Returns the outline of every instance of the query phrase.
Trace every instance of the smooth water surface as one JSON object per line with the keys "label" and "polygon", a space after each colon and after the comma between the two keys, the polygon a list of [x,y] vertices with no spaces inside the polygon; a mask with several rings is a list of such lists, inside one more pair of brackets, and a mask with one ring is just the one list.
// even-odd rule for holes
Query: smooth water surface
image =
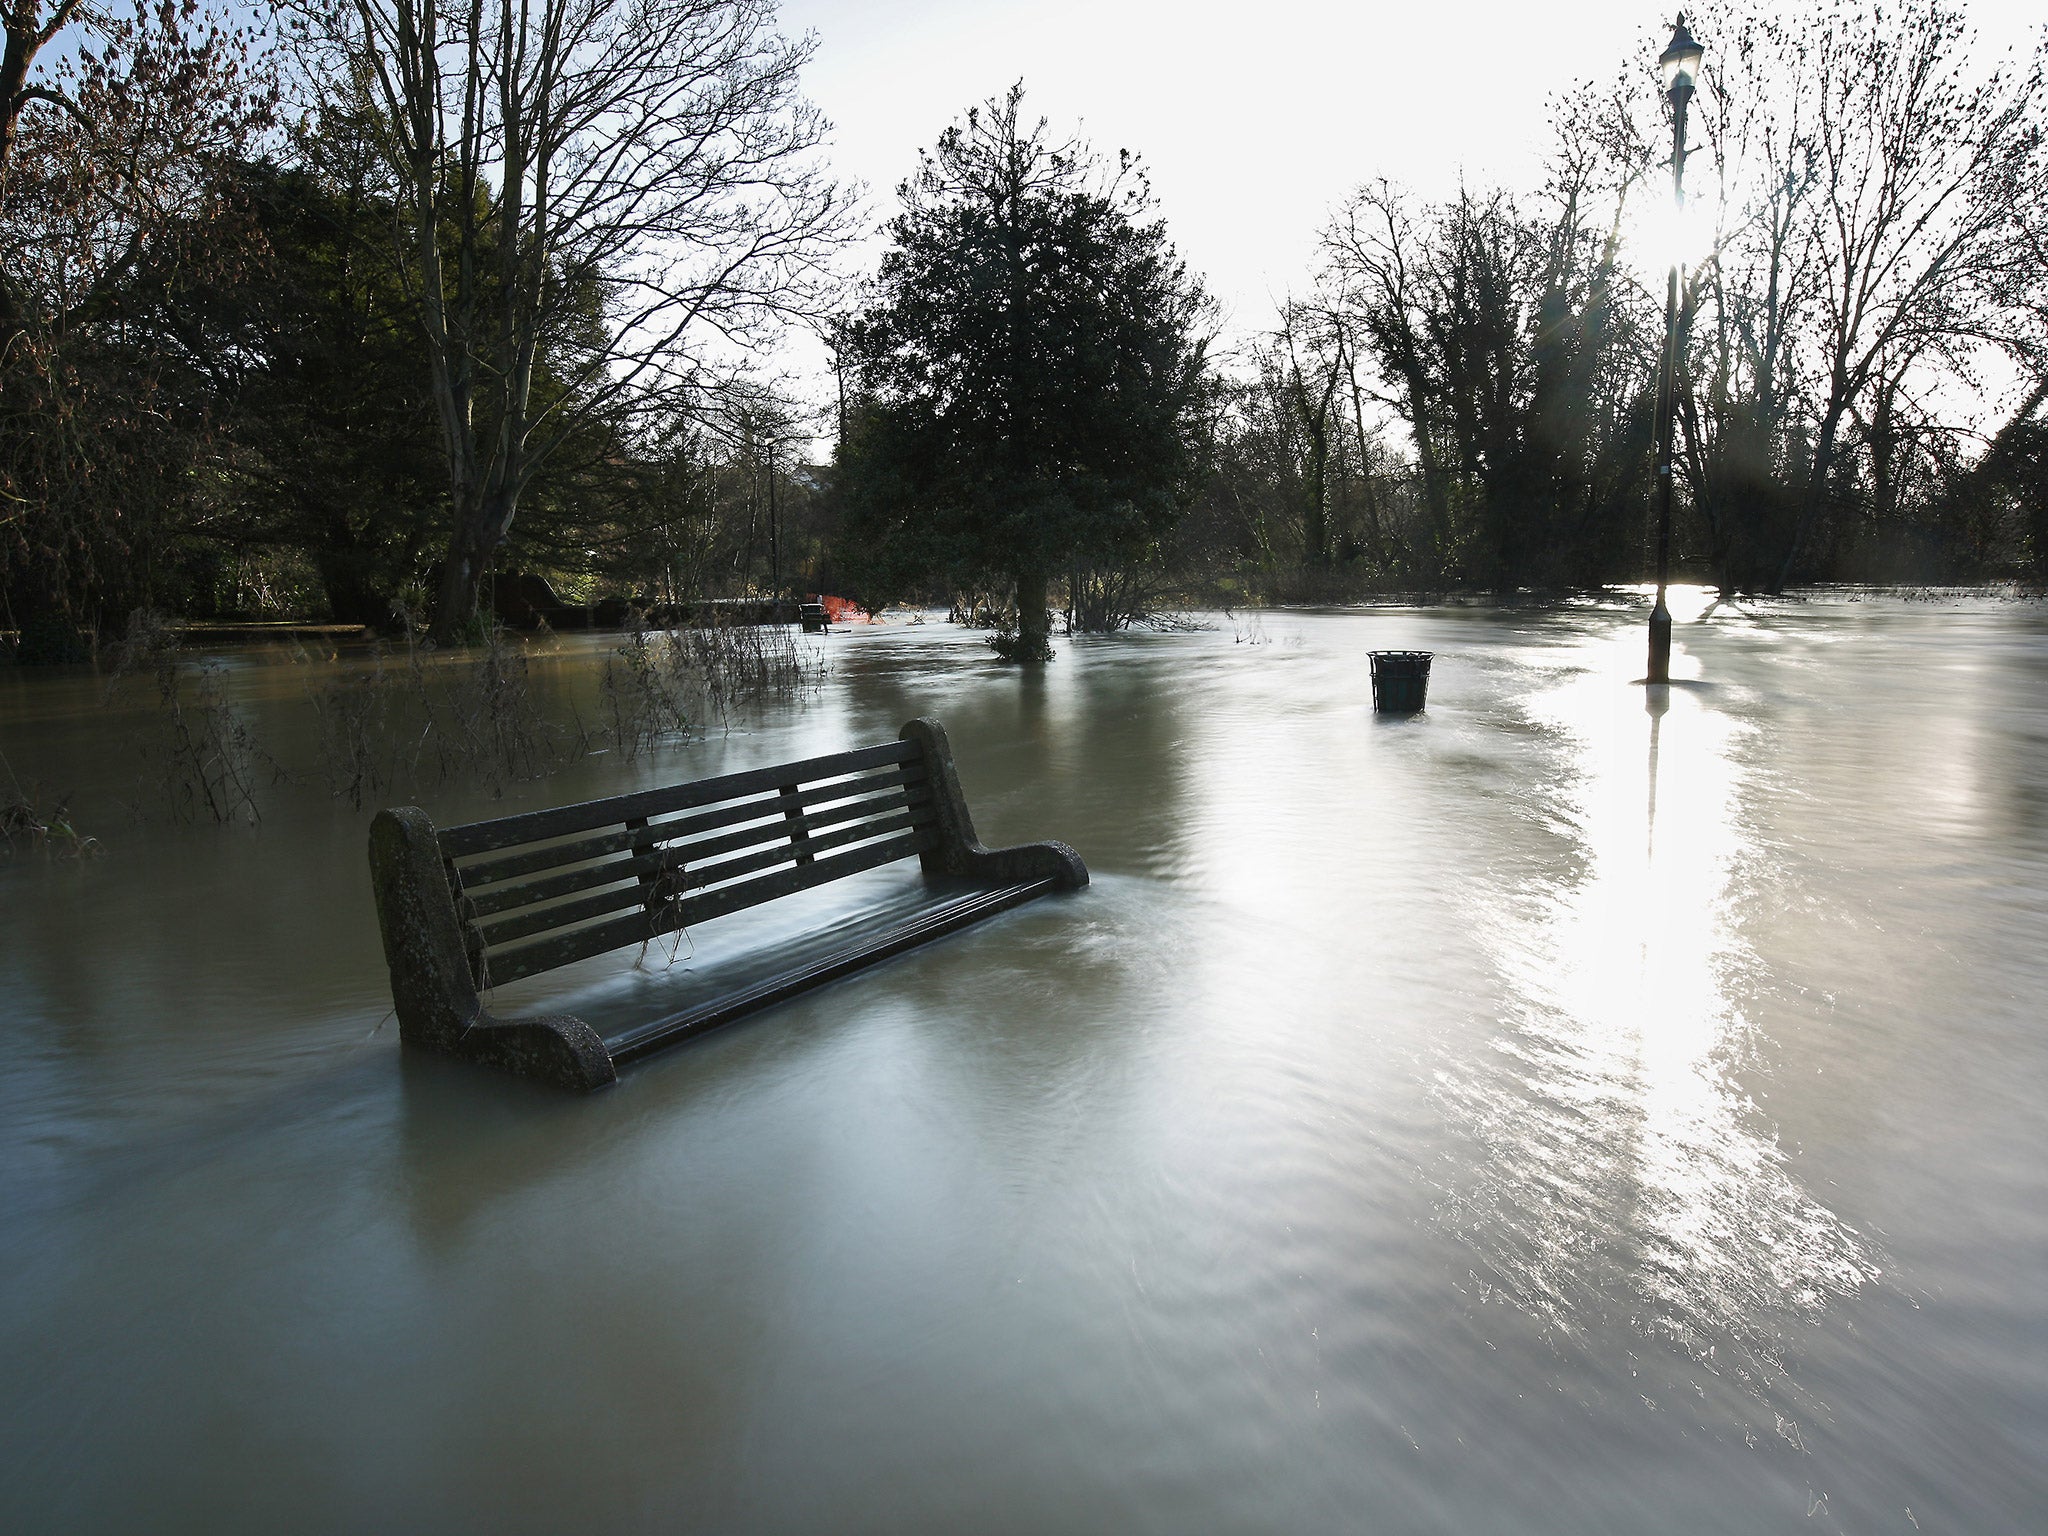
{"label": "smooth water surface", "polygon": [[[1083,851],[1095,881],[671,1054],[587,1100],[399,1052],[362,856],[367,818],[310,781],[275,788],[259,827],[181,826],[127,816],[137,773],[97,679],[0,672],[0,747],[17,776],[64,788],[104,858],[0,862],[0,1526],[8,1531],[1495,1532],[2036,1531],[2048,1527],[2048,617],[2037,603],[1884,601],[1681,611],[1677,686],[1643,689],[1640,606],[1222,616],[1211,631],[1070,641],[1041,676],[1001,670],[969,634],[938,623],[833,634],[822,687],[653,756],[599,755],[545,782],[428,792],[443,823],[888,739],[914,713],[945,720],[985,840],[1059,836]],[[672,1006],[753,930],[736,916],[666,953],[621,957],[518,990],[614,1023]],[[307,742],[311,679],[362,663],[249,652],[229,661],[236,706],[266,742]],[[1367,651],[1434,650],[1428,711],[1398,720],[1369,711]],[[586,691],[606,641],[578,640],[535,660],[544,685]],[[903,894],[888,872],[822,897],[820,919]]]}

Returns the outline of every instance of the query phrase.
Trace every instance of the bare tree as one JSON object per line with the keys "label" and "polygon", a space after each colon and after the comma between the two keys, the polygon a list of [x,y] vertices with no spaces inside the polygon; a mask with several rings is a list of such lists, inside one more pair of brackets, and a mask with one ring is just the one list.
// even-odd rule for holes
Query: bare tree
{"label": "bare tree", "polygon": [[1383,178],[1360,188],[1342,207],[1323,236],[1323,247],[1338,301],[1392,388],[1384,400],[1410,427],[1428,517],[1427,578],[1437,576],[1449,537],[1449,497],[1427,356],[1428,302],[1424,256],[1413,213],[1401,191]]}
{"label": "bare tree", "polygon": [[[1350,362],[1343,332],[1332,316],[1292,302],[1282,307],[1281,327],[1274,339],[1274,363],[1285,354],[1284,391],[1304,443],[1301,508],[1302,549],[1305,562],[1311,569],[1329,566],[1333,555],[1332,502],[1333,452],[1337,476],[1343,473],[1340,414],[1333,429],[1333,410],[1338,386]],[[1309,372],[1304,374],[1302,352],[1309,353]]]}
{"label": "bare tree", "polygon": [[268,125],[276,97],[263,72],[250,64],[255,35],[232,20],[203,12],[196,0],[166,0],[129,6],[74,0],[6,0],[0,11],[6,46],[0,56],[0,263],[0,339],[30,328],[61,333],[110,315],[123,285],[167,281],[170,268],[192,260],[191,231],[219,215],[225,172]]}
{"label": "bare tree", "polygon": [[[1687,186],[1716,218],[1710,252],[1688,269],[1678,315],[1687,367],[1678,385],[1683,481],[1691,493],[1679,530],[1733,587],[1781,586],[1802,563],[1891,562],[1952,542],[1962,563],[2011,558],[1965,527],[1951,540],[1941,523],[1981,426],[1972,416],[2001,368],[2020,371],[1981,480],[2011,481],[2037,449],[2036,417],[2048,402],[2048,267],[2043,267],[2041,65],[1981,67],[1955,0],[1914,0],[1876,10],[1843,0],[1808,0],[1792,11],[1751,0],[1714,0],[1697,23],[1709,47]],[[1576,90],[1556,103],[1549,181],[1537,198],[1468,190],[1438,205],[1412,201],[1382,181],[1358,190],[1325,229],[1317,306],[1338,324],[1354,371],[1353,415],[1372,399],[1408,427],[1426,520],[1415,569],[1461,579],[1597,581],[1622,573],[1646,475],[1652,361],[1659,355],[1665,253],[1634,250],[1640,224],[1656,224],[1669,132],[1644,52],[1613,86]]]}
{"label": "bare tree", "polygon": [[194,352],[166,321],[184,297],[232,278],[256,244],[229,191],[235,166],[261,141],[276,100],[245,27],[190,0],[106,4],[95,0],[3,0],[0,63],[0,596],[23,636],[22,651],[60,657],[75,649],[81,601],[133,586],[115,568],[144,566],[147,547],[208,478],[195,467],[206,451],[204,423],[173,377]]}
{"label": "bare tree", "polygon": [[[1409,426],[1429,519],[1417,569],[1426,578],[1483,579],[1498,587],[1562,584],[1600,578],[1600,552],[1627,511],[1639,475],[1629,456],[1643,372],[1626,290],[1616,277],[1621,213],[1635,173],[1610,150],[1606,106],[1590,94],[1568,105],[1547,186],[1524,207],[1504,192],[1461,189],[1456,199],[1414,212],[1383,182],[1355,194],[1325,232],[1321,309],[1344,337],[1347,373],[1362,365],[1378,385],[1378,400]],[[1360,387],[1353,382],[1357,440],[1365,441]]]}
{"label": "bare tree", "polygon": [[1971,347],[1996,337],[1995,293],[2019,237],[2014,210],[2038,196],[2042,139],[2036,107],[2041,69],[1997,68],[1973,82],[1962,63],[1969,34],[1960,14],[1940,0],[1911,0],[1892,14],[1831,12],[1812,47],[1814,192],[1807,205],[1807,230],[1816,269],[1814,443],[1799,519],[1776,575],[1779,586],[1790,579],[1828,490],[1844,423],[1879,393],[1893,397],[1913,370],[1935,364],[1966,375]]}
{"label": "bare tree", "polygon": [[714,348],[752,349],[776,320],[822,312],[832,285],[823,261],[848,232],[849,199],[813,159],[828,125],[798,93],[798,73],[814,46],[776,33],[772,0],[469,0],[445,10],[439,0],[332,0],[318,33],[388,124],[387,154],[403,186],[404,242],[447,456],[453,519],[435,615],[436,633],[449,637],[473,614],[480,580],[515,518],[521,495],[551,452],[589,418],[651,408],[667,416],[706,382]]}

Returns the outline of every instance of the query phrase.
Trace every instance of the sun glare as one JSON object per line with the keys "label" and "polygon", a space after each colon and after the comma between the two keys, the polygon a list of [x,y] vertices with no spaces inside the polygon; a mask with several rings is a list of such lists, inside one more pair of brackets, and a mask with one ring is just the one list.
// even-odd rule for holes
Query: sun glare
{"label": "sun glare", "polygon": [[1636,197],[1624,222],[1624,239],[1633,263],[1652,287],[1659,287],[1673,263],[1690,270],[1713,251],[1716,212],[1707,189],[1688,193],[1687,205],[1682,213],[1675,207],[1667,185],[1660,179],[1643,195]]}
{"label": "sun glare", "polygon": [[[1718,594],[1714,589],[1704,585],[1672,583],[1666,589],[1666,604],[1675,624],[1682,625],[1699,621],[1707,617],[1718,601]],[[1623,585],[1615,590],[1640,596],[1646,604],[1654,600],[1656,588],[1653,582]]]}

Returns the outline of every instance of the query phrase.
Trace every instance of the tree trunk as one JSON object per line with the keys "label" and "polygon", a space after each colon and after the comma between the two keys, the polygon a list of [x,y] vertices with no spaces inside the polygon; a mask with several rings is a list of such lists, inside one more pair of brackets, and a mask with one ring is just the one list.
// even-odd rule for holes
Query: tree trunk
{"label": "tree trunk", "polygon": [[496,551],[504,539],[516,511],[515,496],[503,490],[487,493],[480,504],[458,515],[443,565],[432,630],[436,643],[449,644],[460,638],[480,611],[479,592]]}
{"label": "tree trunk", "polygon": [[1049,640],[1050,622],[1048,599],[1049,576],[1042,566],[1020,570],[1015,580],[1018,610],[1018,649],[1016,659],[1026,663],[1041,663],[1051,659],[1052,651]]}
{"label": "tree trunk", "polygon": [[1318,422],[1311,422],[1306,491],[1303,508],[1304,562],[1309,569],[1321,569],[1329,564],[1329,533],[1327,473],[1328,455],[1327,437]]}
{"label": "tree trunk", "polygon": [[382,627],[389,624],[391,617],[389,602],[382,596],[374,554],[341,512],[330,510],[319,522],[323,530],[320,543],[311,553],[331,619],[337,623],[360,624]]}
{"label": "tree trunk", "polygon": [[1372,455],[1368,452],[1366,429],[1363,417],[1362,395],[1351,353],[1346,351],[1346,369],[1349,378],[1354,427],[1359,447],[1359,459],[1370,551],[1376,574],[1383,578],[1389,569],[1386,540],[1383,532],[1377,493],[1374,485]]}
{"label": "tree trunk", "polygon": [[1427,379],[1419,362],[1404,365],[1402,372],[1409,405],[1409,415],[1427,511],[1427,579],[1433,582],[1441,577],[1449,532],[1449,503],[1444,474],[1431,437]]}
{"label": "tree trunk", "polygon": [[7,614],[18,631],[13,659],[23,666],[68,664],[90,660],[92,651],[78,622],[65,597],[60,576],[54,565],[42,562],[20,575],[7,592]]}
{"label": "tree trunk", "polygon": [[1817,434],[1804,502],[1788,548],[1770,590],[1773,594],[1782,592],[1791,579],[1798,559],[1818,517],[1827,496],[1829,475],[1833,465],[1835,445],[1841,419],[1846,409],[1846,391],[1838,387],[1835,400],[1824,417]]}
{"label": "tree trunk", "polygon": [[474,557],[466,531],[459,530],[452,538],[443,562],[431,632],[432,638],[439,644],[450,644],[457,640],[476,607],[481,563]]}

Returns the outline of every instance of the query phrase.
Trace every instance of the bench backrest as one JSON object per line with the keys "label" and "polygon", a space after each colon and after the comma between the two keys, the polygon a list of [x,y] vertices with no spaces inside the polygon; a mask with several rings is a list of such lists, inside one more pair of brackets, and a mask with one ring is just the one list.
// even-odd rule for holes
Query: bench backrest
{"label": "bench backrest", "polygon": [[901,742],[574,805],[440,830],[439,844],[460,919],[471,972],[478,986],[506,983],[927,851],[937,846],[938,812],[919,745]]}

